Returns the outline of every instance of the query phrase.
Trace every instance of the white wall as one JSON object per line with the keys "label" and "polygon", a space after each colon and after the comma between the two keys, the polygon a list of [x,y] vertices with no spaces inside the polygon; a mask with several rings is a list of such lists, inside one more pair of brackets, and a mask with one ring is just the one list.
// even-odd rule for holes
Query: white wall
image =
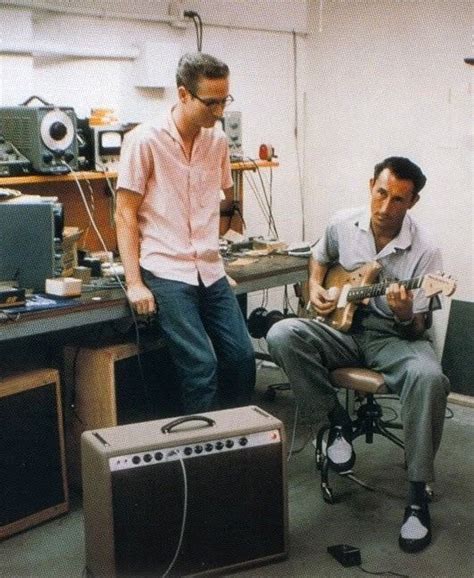
{"label": "white wall", "polygon": [[[472,81],[474,69],[462,61],[471,54],[472,1],[463,0],[310,0],[310,34],[297,33],[294,44],[291,28],[302,31],[302,1],[243,2],[239,27],[216,25],[204,27],[203,49],[220,57],[231,66],[231,90],[236,99],[233,109],[243,111],[244,149],[247,156],[257,157],[259,143],[269,142],[275,146],[281,165],[273,173],[273,202],[280,237],[290,242],[302,240],[301,189],[305,185],[305,239],[312,242],[320,235],[329,215],[339,208],[367,202],[367,186],[374,164],[389,154],[407,155],[420,164],[429,180],[414,213],[433,230],[443,249],[446,269],[458,279],[458,299],[474,300],[472,243],[473,181],[472,151],[474,138]],[[134,87],[134,60],[51,58],[11,55],[0,56],[0,105],[18,104],[35,93],[58,105],[73,106],[79,116],[87,116],[91,107],[113,107],[122,122],[154,120],[174,102],[175,89],[139,89]],[[16,38],[106,49],[140,47],[145,41],[178,42],[182,52],[195,50],[195,31],[190,23],[184,31],[164,23],[73,15],[5,7],[0,3],[0,38],[11,40]],[[266,225],[248,184],[245,197],[245,216],[249,235],[266,234]],[[268,10],[268,22],[286,22],[284,30],[253,30],[249,6]],[[204,0],[189,3],[191,8],[217,6],[217,12],[236,7],[234,2]],[[441,338],[446,319],[442,313],[437,315],[437,330]],[[268,305],[281,308],[280,290]],[[295,135],[295,103],[298,107],[298,150]],[[297,98],[295,102],[294,60],[297,64]],[[250,307],[260,304],[260,294],[250,299]],[[268,183],[269,171],[263,171],[263,177]],[[279,15],[272,20],[272,9]]]}
{"label": "white wall", "polygon": [[[463,61],[472,54],[473,3],[469,1],[418,0],[325,0],[311,2],[311,33],[307,39],[308,59],[308,79],[306,147],[308,228],[315,237],[321,233],[329,215],[340,208],[365,203],[368,199],[368,182],[376,162],[390,155],[407,156],[419,164],[429,179],[413,212],[433,232],[443,251],[445,269],[459,281],[456,298],[473,301],[473,145],[474,141],[472,80],[474,69]],[[447,311],[435,315],[435,326],[442,341]]]}
{"label": "white wall", "polygon": [[[262,18],[252,18],[270,2],[242,3],[239,28],[204,25],[203,51],[214,54],[229,64],[231,71],[231,91],[235,98],[233,109],[242,111],[244,154],[257,159],[259,146],[262,142],[274,144],[281,166],[272,173],[274,208],[280,237],[289,241],[301,240],[301,204],[297,173],[294,128],[294,61],[304,62],[304,37],[298,34],[296,41],[298,54],[295,58],[293,35],[289,31],[253,30],[255,23],[263,27]],[[87,117],[92,107],[114,108],[121,122],[157,120],[175,101],[175,87],[146,89],[134,87],[135,62],[130,59],[84,59],[56,56],[39,57],[8,55],[0,57],[3,67],[0,77],[0,105],[16,105],[35,94],[57,105],[74,107],[79,117]],[[141,48],[146,42],[171,42],[180,44],[181,53],[196,50],[195,30],[191,22],[186,29],[177,29],[167,23],[107,18],[5,7],[0,8],[0,36],[11,41],[11,30],[15,30],[14,38],[30,39],[39,44],[46,42],[54,45],[104,50]],[[258,175],[251,173],[245,175],[244,211],[248,235],[267,234],[267,225],[247,179],[254,181],[256,189],[261,190]],[[289,28],[294,20],[296,30],[301,28],[306,1],[298,0],[297,4],[285,1],[270,4],[286,12],[286,18],[278,18]],[[270,171],[264,170],[261,175],[269,192]],[[217,4],[209,0],[197,3],[208,10]],[[276,306],[281,307],[281,291],[277,291]],[[259,305],[260,295],[253,295],[253,301]],[[214,14],[214,21],[226,19]],[[270,18],[268,28],[274,26]],[[218,5],[225,8],[226,1]]]}

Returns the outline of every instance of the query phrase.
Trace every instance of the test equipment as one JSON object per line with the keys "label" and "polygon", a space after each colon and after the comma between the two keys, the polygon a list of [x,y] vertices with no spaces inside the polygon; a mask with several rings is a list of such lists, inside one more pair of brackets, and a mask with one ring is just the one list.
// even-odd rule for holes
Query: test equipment
{"label": "test equipment", "polygon": [[87,569],[91,576],[187,576],[239,568],[284,558],[288,552],[288,518],[286,466],[286,444],[283,426],[280,421],[255,405],[168,420],[151,421],[85,432],[82,436],[83,497]]}
{"label": "test equipment", "polygon": [[12,143],[5,140],[4,136],[0,134],[0,176],[18,176],[23,174],[27,174],[30,172],[31,164],[27,158],[23,155],[20,152]]}
{"label": "test equipment", "polygon": [[68,173],[70,169],[64,163],[68,164],[73,170],[77,169],[78,152],[76,115],[72,107],[57,107],[48,103],[37,106],[28,106],[30,99],[20,106],[8,107],[0,107],[0,133],[17,148],[20,153],[30,161],[33,171],[46,174],[59,174]]}
{"label": "test equipment", "polygon": [[83,141],[80,150],[80,154],[84,157],[85,169],[92,170],[103,172],[116,172],[118,168],[122,143],[126,129],[119,125],[89,126],[89,119],[78,119],[78,124],[80,136]]}
{"label": "test equipment", "polygon": [[244,157],[242,145],[242,113],[238,111],[226,111],[221,119],[223,129],[227,137],[228,141],[230,155],[231,161],[241,161]]}
{"label": "test equipment", "polygon": [[12,203],[6,202],[0,203],[0,282],[7,282],[22,288],[31,290],[35,292],[44,292],[46,279],[63,275],[62,235],[63,219],[62,204],[52,202],[33,202],[27,203]]}

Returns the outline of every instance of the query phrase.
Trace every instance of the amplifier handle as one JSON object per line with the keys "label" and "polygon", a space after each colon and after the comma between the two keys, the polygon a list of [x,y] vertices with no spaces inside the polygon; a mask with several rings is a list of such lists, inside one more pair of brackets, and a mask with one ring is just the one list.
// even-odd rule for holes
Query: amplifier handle
{"label": "amplifier handle", "polygon": [[167,434],[171,433],[171,429],[181,424],[190,421],[203,421],[207,423],[210,427],[214,426],[216,422],[210,418],[205,416],[191,415],[189,416],[184,416],[176,419],[161,427],[162,433]]}

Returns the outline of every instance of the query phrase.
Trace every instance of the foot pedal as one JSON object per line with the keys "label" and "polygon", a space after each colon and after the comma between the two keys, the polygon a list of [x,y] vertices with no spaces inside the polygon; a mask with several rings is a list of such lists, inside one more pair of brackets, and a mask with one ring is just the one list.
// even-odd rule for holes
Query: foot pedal
{"label": "foot pedal", "polygon": [[345,544],[341,544],[337,545],[329,546],[327,548],[328,553],[332,555],[336,560],[346,567],[361,565],[361,558],[360,549],[356,547]]}

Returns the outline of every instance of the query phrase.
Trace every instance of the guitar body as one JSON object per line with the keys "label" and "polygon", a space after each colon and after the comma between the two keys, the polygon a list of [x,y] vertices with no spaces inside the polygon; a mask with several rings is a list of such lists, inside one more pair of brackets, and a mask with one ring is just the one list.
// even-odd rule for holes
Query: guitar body
{"label": "guitar body", "polygon": [[[390,282],[386,281],[374,283],[382,267],[377,261],[367,263],[352,271],[348,271],[338,264],[327,270],[323,285],[327,293],[327,299],[337,301],[336,309],[327,317],[318,317],[319,320],[342,332],[346,332],[350,329],[356,309],[359,303],[367,303],[370,298],[385,294]],[[424,275],[410,279],[397,281],[398,284],[402,285],[408,290],[414,290],[423,289],[425,295],[428,299],[440,293],[448,297],[456,291],[456,282],[448,275],[442,273],[434,274],[429,273]]]}
{"label": "guitar body", "polygon": [[374,283],[382,266],[376,262],[370,262],[352,271],[347,271],[340,265],[336,265],[330,268],[325,277],[323,285],[326,290],[336,286],[340,291],[337,307],[329,316],[325,318],[325,322],[334,328],[343,332],[348,332],[352,324],[354,314],[358,306],[359,302],[346,302],[345,297],[349,288],[370,285]]}

